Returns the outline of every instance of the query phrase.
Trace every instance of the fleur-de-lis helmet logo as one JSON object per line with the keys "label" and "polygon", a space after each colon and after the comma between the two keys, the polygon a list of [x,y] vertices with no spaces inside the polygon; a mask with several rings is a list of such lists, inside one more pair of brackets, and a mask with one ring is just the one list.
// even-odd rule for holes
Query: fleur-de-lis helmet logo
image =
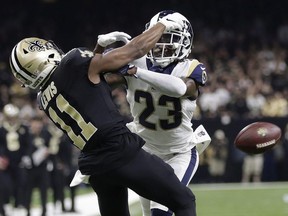
{"label": "fleur-de-lis helmet logo", "polygon": [[45,47],[42,43],[42,42],[38,40],[34,40],[36,41],[29,42],[29,46],[28,49],[33,52],[34,51],[45,51]]}

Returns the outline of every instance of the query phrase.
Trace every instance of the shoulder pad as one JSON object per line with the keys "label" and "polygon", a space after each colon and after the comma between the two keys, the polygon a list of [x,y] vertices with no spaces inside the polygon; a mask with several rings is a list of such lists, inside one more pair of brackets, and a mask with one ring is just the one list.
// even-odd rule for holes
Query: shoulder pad
{"label": "shoulder pad", "polygon": [[64,55],[62,60],[61,63],[68,66],[69,67],[73,67],[81,65],[86,62],[93,58],[93,52],[90,50],[86,48],[82,47],[79,48],[75,48],[71,50]]}
{"label": "shoulder pad", "polygon": [[193,59],[195,60],[192,60],[189,70],[188,76],[186,77],[193,79],[194,81],[202,86],[204,86],[207,81],[208,76],[207,78],[206,67],[204,66],[205,65],[199,62],[200,61]]}

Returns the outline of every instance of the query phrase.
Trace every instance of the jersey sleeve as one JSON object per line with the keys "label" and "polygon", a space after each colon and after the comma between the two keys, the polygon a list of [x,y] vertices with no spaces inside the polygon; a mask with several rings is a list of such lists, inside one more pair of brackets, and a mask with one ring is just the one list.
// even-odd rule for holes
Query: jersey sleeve
{"label": "jersey sleeve", "polygon": [[206,84],[207,80],[208,76],[207,78],[206,67],[205,68],[204,64],[201,63],[197,60],[195,59],[193,60],[192,60],[190,65],[187,77],[192,79],[197,83],[202,86],[204,86]]}

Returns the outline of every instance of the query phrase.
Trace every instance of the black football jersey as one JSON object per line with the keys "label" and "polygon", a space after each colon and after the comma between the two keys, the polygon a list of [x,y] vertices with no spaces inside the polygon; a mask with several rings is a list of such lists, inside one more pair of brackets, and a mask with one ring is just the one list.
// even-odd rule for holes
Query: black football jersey
{"label": "black football jersey", "polygon": [[28,151],[30,147],[31,143],[31,138],[28,127],[24,125],[20,125],[16,126],[15,125],[11,126],[6,122],[4,121],[0,127],[0,156],[5,155],[9,160],[9,167],[14,168],[19,167],[20,161],[21,163],[21,159],[24,155],[28,155]]}
{"label": "black football jersey", "polygon": [[98,148],[101,143],[110,137],[120,134],[127,131],[124,120],[113,101],[109,85],[105,81],[101,75],[101,82],[97,84],[93,84],[88,78],[88,68],[93,55],[91,51],[85,48],[74,48],[64,56],[60,64],[54,72],[41,90],[41,94],[38,95],[38,101],[43,109],[50,118],[59,128],[65,132],[74,144],[81,150]]}

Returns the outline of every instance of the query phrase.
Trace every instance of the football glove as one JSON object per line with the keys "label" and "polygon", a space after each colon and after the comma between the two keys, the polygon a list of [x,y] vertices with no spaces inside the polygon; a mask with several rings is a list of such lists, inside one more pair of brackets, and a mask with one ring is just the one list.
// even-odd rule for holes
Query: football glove
{"label": "football glove", "polygon": [[129,34],[122,32],[115,31],[107,34],[102,34],[98,36],[98,38],[97,42],[100,46],[105,47],[117,41],[121,41],[125,43],[125,44],[129,42],[129,39],[131,39],[131,36]]}
{"label": "football glove", "polygon": [[169,14],[160,19],[159,22],[166,26],[166,31],[174,30],[175,29],[182,30],[184,27],[184,23],[181,17],[180,15],[179,17],[179,13],[172,13],[174,14]]}

